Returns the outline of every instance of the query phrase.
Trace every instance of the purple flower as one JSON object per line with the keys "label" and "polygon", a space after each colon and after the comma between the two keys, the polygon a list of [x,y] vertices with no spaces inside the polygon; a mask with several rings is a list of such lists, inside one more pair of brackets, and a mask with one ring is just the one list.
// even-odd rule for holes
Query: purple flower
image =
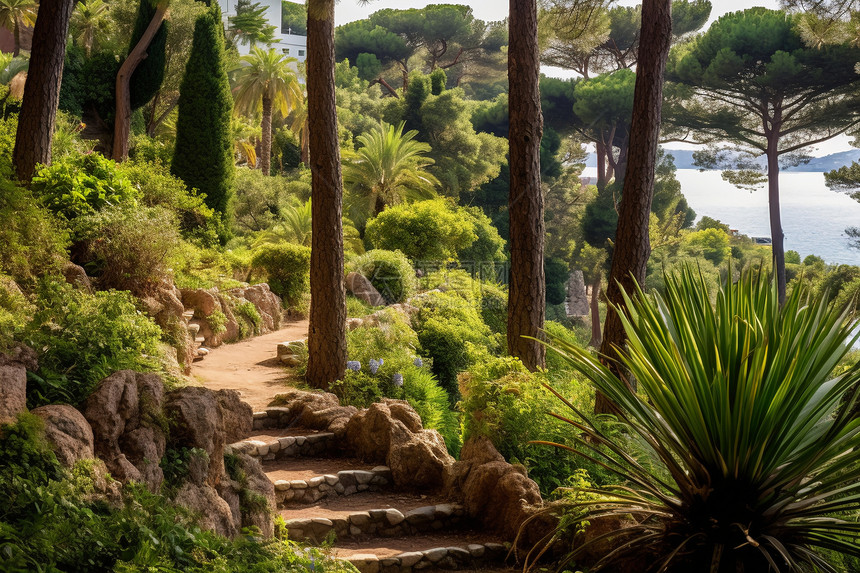
{"label": "purple flower", "polygon": [[374,359],[370,359],[369,362],[369,369],[371,373],[371,374],[375,375],[377,372],[382,363],[381,359],[378,361]]}
{"label": "purple flower", "polygon": [[348,361],[346,365],[348,369],[353,371],[358,373],[361,369],[361,365],[359,361]]}
{"label": "purple flower", "polygon": [[414,360],[414,365],[419,368],[420,368],[423,366],[423,362],[421,358],[420,357],[416,357]]}
{"label": "purple flower", "polygon": [[402,374],[398,373],[395,373],[392,377],[392,381],[395,386],[398,387],[402,387],[403,385],[403,378]]}

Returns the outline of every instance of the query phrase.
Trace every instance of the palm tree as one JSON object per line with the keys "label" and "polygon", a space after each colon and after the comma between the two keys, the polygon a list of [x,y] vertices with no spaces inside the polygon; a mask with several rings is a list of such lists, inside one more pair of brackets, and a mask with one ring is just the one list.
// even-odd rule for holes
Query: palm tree
{"label": "palm tree", "polygon": [[14,33],[14,56],[18,56],[20,52],[20,26],[35,26],[38,3],[34,0],[0,0],[0,26]]}
{"label": "palm tree", "polygon": [[109,23],[108,18],[109,6],[102,0],[83,0],[76,5],[72,17],[71,26],[76,41],[83,45],[87,57],[90,56],[95,43],[97,34],[104,32],[107,28]]}
{"label": "palm tree", "polygon": [[236,70],[234,81],[234,90],[235,108],[239,113],[253,114],[262,110],[262,136],[259,163],[264,174],[269,176],[271,155],[273,111],[277,110],[284,118],[302,100],[302,89],[297,79],[296,73],[290,66],[297,60],[282,55],[273,49],[267,51],[257,47],[253,47],[250,54],[241,58],[243,65]]}
{"label": "palm tree", "polygon": [[415,140],[418,131],[412,130],[404,134],[404,121],[395,126],[382,122],[376,130],[360,135],[356,140],[362,145],[356,152],[356,156],[345,163],[344,179],[349,191],[349,206],[354,222],[363,223],[371,216],[377,215],[387,206],[411,200],[432,198],[440,182],[425,169],[435,162],[424,155],[432,150],[429,144]]}

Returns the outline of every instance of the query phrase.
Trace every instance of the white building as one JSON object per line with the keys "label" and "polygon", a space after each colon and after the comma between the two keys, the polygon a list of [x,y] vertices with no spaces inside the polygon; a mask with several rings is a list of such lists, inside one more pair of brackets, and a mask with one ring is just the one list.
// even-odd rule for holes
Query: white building
{"label": "white building", "polygon": [[[270,47],[277,50],[285,55],[295,58],[300,62],[305,62],[307,36],[292,34],[289,28],[284,29],[282,22],[282,15],[281,0],[253,0],[251,1],[266,7],[266,16],[270,25],[276,26],[275,41]],[[235,15],[237,0],[218,0],[226,23],[229,17]],[[238,48],[241,55],[249,54],[250,46],[246,43],[239,43]]]}

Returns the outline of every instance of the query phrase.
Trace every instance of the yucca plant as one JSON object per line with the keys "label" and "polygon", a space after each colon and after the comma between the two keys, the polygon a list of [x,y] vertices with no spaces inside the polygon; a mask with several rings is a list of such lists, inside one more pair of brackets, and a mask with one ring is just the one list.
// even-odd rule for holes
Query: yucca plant
{"label": "yucca plant", "polygon": [[[860,379],[858,364],[833,379],[830,373],[856,340],[853,318],[798,286],[780,309],[776,287],[763,275],[750,272],[719,289],[714,300],[702,276],[690,267],[665,277],[665,294],[633,292],[620,310],[629,345],[619,353],[621,362],[640,387],[637,394],[586,350],[558,340],[554,347],[620,408],[619,420],[627,426],[626,444],[603,433],[562,396],[556,394],[575,416],[552,415],[573,425],[578,437],[575,447],[554,444],[596,461],[618,475],[621,485],[592,490],[578,509],[576,523],[621,518],[629,523],[578,546],[568,558],[574,560],[597,544],[613,547],[594,565],[597,570],[635,559],[637,571],[703,572],[838,571],[828,558],[835,552],[860,558],[860,421],[851,417]],[[628,453],[644,446],[645,458]]]}

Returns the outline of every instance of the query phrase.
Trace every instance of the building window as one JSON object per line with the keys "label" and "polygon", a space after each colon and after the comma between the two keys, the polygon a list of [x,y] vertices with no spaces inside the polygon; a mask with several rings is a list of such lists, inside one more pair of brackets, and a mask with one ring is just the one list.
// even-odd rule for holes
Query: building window
{"label": "building window", "polygon": [[299,57],[304,57],[305,55],[305,50],[299,50],[298,53]]}
{"label": "building window", "polygon": [[283,54],[289,55],[290,53],[290,49],[288,48],[283,48],[282,50]]}

